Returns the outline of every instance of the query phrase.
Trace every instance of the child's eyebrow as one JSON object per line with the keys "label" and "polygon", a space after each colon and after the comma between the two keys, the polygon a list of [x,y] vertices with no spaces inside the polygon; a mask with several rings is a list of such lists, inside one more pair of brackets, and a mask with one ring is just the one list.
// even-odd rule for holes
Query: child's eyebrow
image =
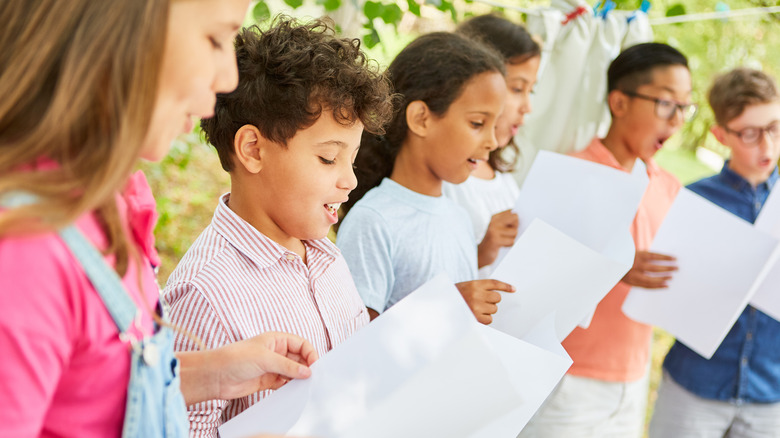
{"label": "child's eyebrow", "polygon": [[316,146],[337,146],[341,148],[345,148],[348,146],[345,142],[338,140],[327,140],[329,141],[325,141],[317,143]]}
{"label": "child's eyebrow", "polygon": [[[678,90],[675,90],[669,87],[663,86],[655,86],[670,93],[674,94],[678,92]],[[685,92],[686,95],[689,95],[693,92],[690,89],[686,91]]]}
{"label": "child's eyebrow", "polygon": [[226,21],[224,22],[218,22],[216,26],[224,28],[227,31],[233,32],[237,32],[241,27],[241,23],[239,23],[235,21]]}

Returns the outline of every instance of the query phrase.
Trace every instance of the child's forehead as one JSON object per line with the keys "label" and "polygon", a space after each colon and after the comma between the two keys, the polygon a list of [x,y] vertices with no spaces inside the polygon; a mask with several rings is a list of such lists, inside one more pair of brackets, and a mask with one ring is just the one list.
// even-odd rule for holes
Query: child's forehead
{"label": "child's forehead", "polygon": [[741,126],[764,126],[773,123],[780,122],[780,99],[774,101],[750,104],[746,105],[741,113],[727,122],[727,125],[735,124]]}
{"label": "child's forehead", "polygon": [[658,89],[662,89],[671,92],[686,92],[690,93],[692,86],[691,75],[689,70],[685,66],[679,65],[672,65],[670,66],[659,66],[652,69],[649,74],[650,81],[640,86],[650,87]]}

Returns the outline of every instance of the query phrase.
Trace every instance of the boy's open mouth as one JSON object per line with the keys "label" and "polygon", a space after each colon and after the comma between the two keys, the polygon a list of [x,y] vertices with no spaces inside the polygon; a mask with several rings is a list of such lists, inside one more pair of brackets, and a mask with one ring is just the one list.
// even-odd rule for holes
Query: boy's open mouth
{"label": "boy's open mouth", "polygon": [[341,203],[332,203],[328,204],[324,204],[324,207],[327,209],[330,214],[335,215],[340,207]]}

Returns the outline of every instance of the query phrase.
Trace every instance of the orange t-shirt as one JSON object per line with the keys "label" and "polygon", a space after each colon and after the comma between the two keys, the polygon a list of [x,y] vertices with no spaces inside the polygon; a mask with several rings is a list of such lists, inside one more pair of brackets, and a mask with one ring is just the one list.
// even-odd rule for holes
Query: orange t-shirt
{"label": "orange t-shirt", "polygon": [[[591,323],[588,329],[577,328],[564,340],[563,345],[573,360],[569,374],[583,377],[616,382],[627,382],[639,380],[644,374],[648,363],[652,333],[652,326],[637,322],[629,318],[622,312],[621,307],[632,286],[620,281],[598,305]],[[648,250],[654,237],[679,190],[681,185],[675,177],[650,160],[646,164],[649,183],[641,201],[630,230],[637,250]],[[596,137],[585,150],[570,155],[625,171],[610,152]]]}

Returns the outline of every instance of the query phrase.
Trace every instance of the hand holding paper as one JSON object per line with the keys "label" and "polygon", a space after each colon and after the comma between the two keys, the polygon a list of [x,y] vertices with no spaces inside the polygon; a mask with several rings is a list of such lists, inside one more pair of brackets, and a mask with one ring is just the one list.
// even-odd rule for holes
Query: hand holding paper
{"label": "hand holding paper", "polygon": [[777,240],[757,230],[750,224],[686,189],[681,189],[655,238],[651,250],[676,255],[680,269],[668,283],[668,290],[644,290],[634,287],[623,304],[624,313],[635,320],[659,326],[705,358],[711,357],[769,272],[768,265],[778,258]]}
{"label": "hand holding paper", "polygon": [[521,235],[513,247],[505,252],[492,277],[514,285],[519,291],[503,297],[492,326],[521,339],[547,314],[555,313],[557,338],[562,341],[580,322],[589,320],[598,303],[631,268],[635,252],[630,227],[648,181],[646,175],[638,170],[632,174],[581,159],[543,151],[539,153],[525,182],[516,206],[521,225]]}
{"label": "hand holding paper", "polygon": [[650,289],[667,288],[667,282],[672,279],[672,273],[678,269],[673,256],[645,251],[637,251],[632,267],[622,280],[628,284],[639,287]]}
{"label": "hand holding paper", "polygon": [[476,280],[458,283],[456,285],[463,298],[479,322],[483,324],[490,324],[492,321],[492,315],[496,313],[498,304],[502,298],[500,291],[505,292],[514,292],[515,288],[510,284],[495,280],[489,279],[484,280]]}
{"label": "hand holding paper", "polygon": [[512,246],[518,234],[519,220],[517,214],[510,210],[506,210],[492,216],[485,235],[478,247],[478,267],[481,268],[491,264],[497,259],[500,248]]}
{"label": "hand holding paper", "polygon": [[438,276],[409,295],[314,364],[311,378],[291,382],[220,427],[222,438],[242,437],[255,433],[270,433],[315,436],[323,438],[393,437],[470,436],[476,438],[514,438],[552,390],[571,364],[570,359],[507,336],[477,322],[455,287],[444,276]]}

